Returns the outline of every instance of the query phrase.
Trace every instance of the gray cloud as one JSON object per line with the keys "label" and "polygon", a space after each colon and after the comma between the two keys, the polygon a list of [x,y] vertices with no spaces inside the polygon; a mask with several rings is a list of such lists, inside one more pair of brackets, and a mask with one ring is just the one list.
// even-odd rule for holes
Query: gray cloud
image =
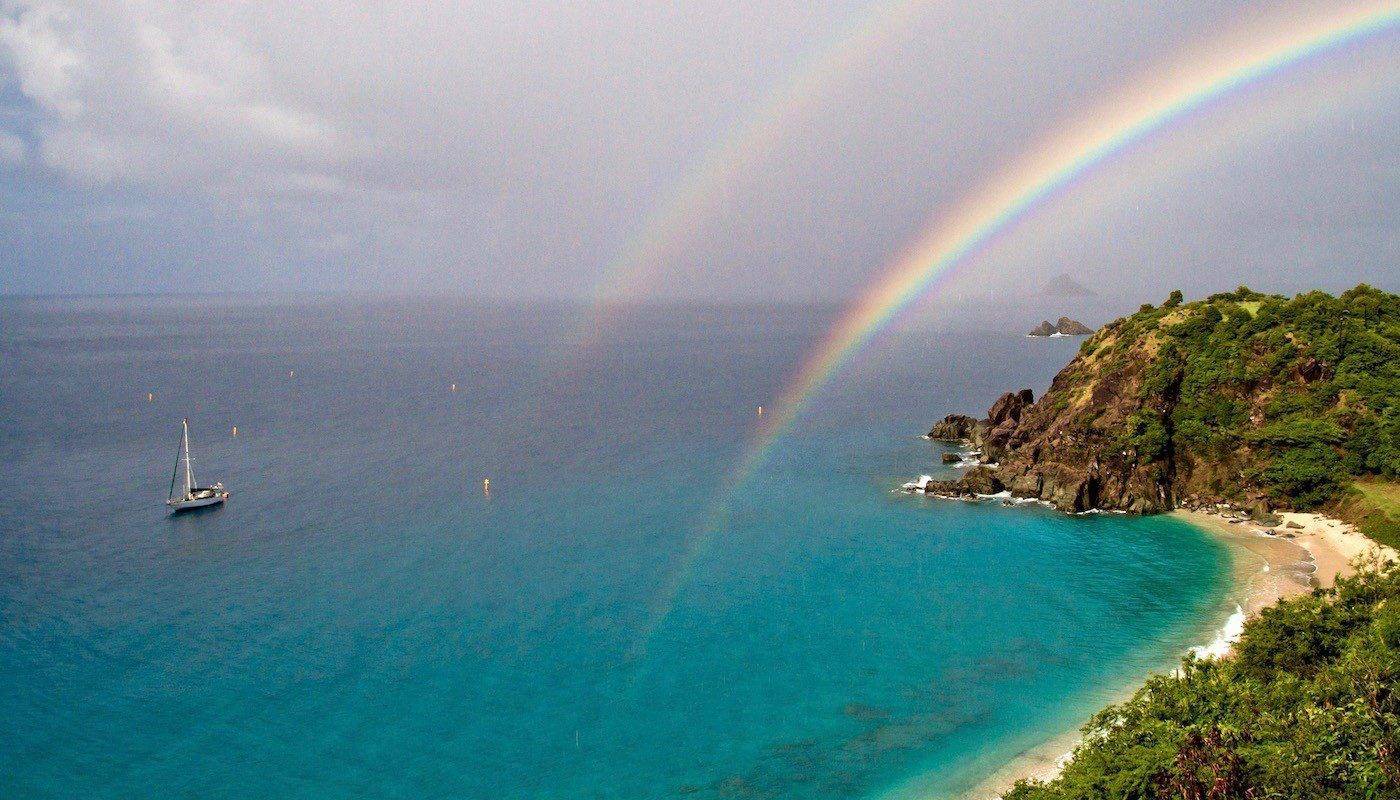
{"label": "gray cloud", "polygon": [[[701,1],[678,4],[623,2],[299,3],[61,2],[3,3],[0,52],[7,88],[0,96],[0,184],[7,201],[0,239],[14,255],[0,270],[0,291],[166,289],[192,262],[225,289],[354,289],[514,295],[583,295],[661,200],[772,92],[887,4]],[[918,229],[1020,153],[1142,74],[1240,24],[1285,25],[1326,14],[1331,3],[1188,1],[1170,6],[1043,1],[966,4],[932,2],[860,59],[811,83],[811,102],[729,180],[706,212],[692,215],[652,290],[661,295],[805,298],[842,297],[869,281]],[[1122,267],[1125,254],[1153,254],[1140,282],[1150,284],[1173,264],[1225,263],[1265,270],[1264,257],[1242,258],[1252,247],[1295,248],[1314,266],[1333,243],[1361,276],[1372,270],[1365,253],[1395,256],[1395,89],[1375,76],[1400,69],[1392,38],[1352,52],[1347,61],[1281,79],[1268,96],[1239,102],[1288,104],[1310,92],[1344,98],[1276,141],[1234,146],[1232,157],[1212,163],[1183,149],[1182,169],[1148,199],[1132,186],[1057,228],[1038,221],[978,269],[988,286],[1067,268],[1092,275]],[[1195,220],[1189,233],[1121,213],[1131,204]],[[1095,250],[1095,236],[1073,236],[1110,219],[1124,233]],[[1276,217],[1309,219],[1307,236],[1288,237],[1267,222]],[[1187,136],[1208,136],[1231,123],[1229,114],[1201,118]],[[1350,209],[1343,219],[1306,217],[1311,203]],[[1336,129],[1358,124],[1362,133],[1338,145]]]}

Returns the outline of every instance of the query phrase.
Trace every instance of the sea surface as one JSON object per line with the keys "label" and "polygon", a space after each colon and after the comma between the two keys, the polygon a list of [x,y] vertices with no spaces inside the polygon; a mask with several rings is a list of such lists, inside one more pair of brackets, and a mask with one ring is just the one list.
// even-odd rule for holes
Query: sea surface
{"label": "sea surface", "polygon": [[[729,483],[758,419],[839,310],[797,306],[650,307],[615,314],[580,341],[581,308],[446,301],[254,297],[6,299],[0,302],[0,774],[6,798],[789,798],[936,797],[964,791],[1028,746],[1077,725],[1117,692],[1210,638],[1228,614],[1229,553],[1207,536],[1172,519],[1061,515],[1044,509],[923,499],[894,491],[919,473],[951,473],[921,432],[948,412],[984,410],[1006,388],[1044,389],[1079,340],[1034,340],[1003,330],[949,332],[915,327],[886,337],[821,395],[746,482]],[[171,517],[165,507],[182,417],[190,418],[197,478],[226,482],[233,496],[224,508]]]}

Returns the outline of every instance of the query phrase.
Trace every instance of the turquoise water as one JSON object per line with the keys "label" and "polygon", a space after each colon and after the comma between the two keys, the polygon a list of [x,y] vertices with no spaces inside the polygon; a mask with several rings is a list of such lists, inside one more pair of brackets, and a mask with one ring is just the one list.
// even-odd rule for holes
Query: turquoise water
{"label": "turquoise water", "polygon": [[[987,406],[1005,387],[1044,387],[1075,345],[990,332],[894,337],[826,394],[751,480],[726,498],[722,478],[742,454],[757,404],[768,403],[836,310],[799,307],[666,308],[640,312],[614,329],[604,349],[581,355],[562,343],[574,310],[438,302],[239,299],[5,300],[0,310],[0,697],[0,768],[10,797],[824,798],[935,795],[964,789],[1025,746],[1082,720],[1115,690],[1209,638],[1226,613],[1227,554],[1215,542],[1174,520],[1063,516],[1041,509],[928,500],[891,491],[920,472],[937,472],[940,447],[917,437],[934,417]],[[190,416],[199,474],[224,480],[235,494],[226,508],[172,519],[162,507],[181,416]],[[705,534],[716,505],[729,509],[718,530]]]}

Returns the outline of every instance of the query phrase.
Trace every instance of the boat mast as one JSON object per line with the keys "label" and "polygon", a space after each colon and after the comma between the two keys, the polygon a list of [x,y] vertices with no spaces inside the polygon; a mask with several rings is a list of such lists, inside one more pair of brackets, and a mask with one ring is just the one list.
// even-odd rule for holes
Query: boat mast
{"label": "boat mast", "polygon": [[177,454],[174,466],[172,472],[169,494],[169,499],[174,501],[175,497],[174,490],[179,473],[180,463],[182,455],[182,447],[177,445]]}
{"label": "boat mast", "polygon": [[191,458],[189,444],[188,427],[187,418],[182,420],[183,434],[183,444],[186,478],[186,495],[189,495],[194,484],[194,480],[192,472]]}

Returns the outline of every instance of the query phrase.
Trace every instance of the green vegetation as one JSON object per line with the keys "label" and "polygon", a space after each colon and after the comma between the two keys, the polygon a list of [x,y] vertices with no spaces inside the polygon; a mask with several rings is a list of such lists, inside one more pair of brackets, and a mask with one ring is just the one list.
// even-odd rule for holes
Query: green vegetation
{"label": "green vegetation", "polygon": [[1216,661],[1186,660],[1179,675],[1154,677],[1128,701],[1100,712],[1084,728],[1084,741],[1059,777],[1048,783],[1020,783],[1005,797],[1015,800],[1141,799],[1229,800],[1234,799],[1313,800],[1323,798],[1400,798],[1400,568],[1391,565],[1367,570],[1329,590],[1295,598],[1268,609],[1248,624],[1232,658]]}
{"label": "green vegetation", "polygon": [[1400,519],[1400,483],[1396,483],[1374,480],[1361,480],[1354,485],[1357,491],[1374,507],[1390,516]]}
{"label": "green vegetation", "polygon": [[1360,531],[1375,540],[1400,550],[1400,483],[1374,479],[1358,480],[1352,489],[1337,506],[1338,515],[1357,526]]}
{"label": "green vegetation", "polygon": [[[1362,284],[1336,297],[1315,291],[1288,298],[1261,294],[1244,287],[1184,305],[1175,291],[1161,307],[1148,307],[1105,328],[1115,343],[1103,349],[1106,357],[1132,358],[1130,347],[1151,340],[1155,354],[1140,387],[1145,411],[1135,416],[1119,443],[1147,464],[1173,455],[1200,463],[1229,464],[1211,489],[1223,497],[1241,498],[1254,489],[1279,505],[1305,509],[1341,500],[1356,476],[1400,477],[1400,297]],[[1095,352],[1097,340],[1081,352]]]}

